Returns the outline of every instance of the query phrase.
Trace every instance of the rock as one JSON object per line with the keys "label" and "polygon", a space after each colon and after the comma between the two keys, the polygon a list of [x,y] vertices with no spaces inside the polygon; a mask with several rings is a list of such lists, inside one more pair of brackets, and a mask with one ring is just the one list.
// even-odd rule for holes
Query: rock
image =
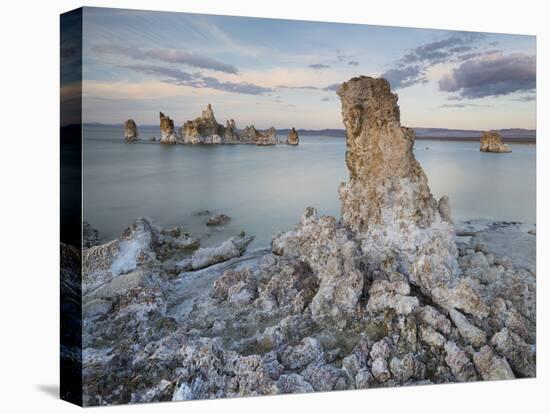
{"label": "rock", "polygon": [[349,172],[349,182],[340,186],[342,222],[362,239],[362,248],[372,261],[385,262],[389,256],[397,260],[397,266],[409,278],[410,282],[418,286],[427,294],[431,294],[432,290],[440,286],[448,287],[454,285],[459,277],[459,270],[453,228],[442,216],[428,186],[426,175],[413,155],[414,131],[401,126],[397,96],[391,92],[389,83],[384,79],[361,76],[344,83],[337,92],[342,102],[342,113],[346,130],[346,162]]}
{"label": "rock", "polygon": [[508,328],[504,328],[492,337],[491,344],[497,351],[501,355],[505,356],[515,373],[520,377],[536,377],[536,366],[534,354],[532,347],[524,342],[518,335],[512,332]]}
{"label": "rock", "polygon": [[386,341],[384,340],[380,340],[373,345],[371,350],[370,352],[370,356],[373,360],[378,359],[387,359],[390,355],[390,350],[388,345]]}
{"label": "rock", "polygon": [[386,309],[394,309],[396,313],[406,315],[412,313],[413,311],[419,304],[418,298],[412,296],[408,296],[410,292],[410,287],[408,283],[404,281],[398,281],[392,282],[385,280],[375,280],[369,290],[369,299],[366,307],[367,311],[374,313],[378,313]]}
{"label": "rock", "polygon": [[438,210],[441,216],[442,220],[443,220],[452,225],[453,223],[451,215],[451,209],[449,200],[448,196],[444,195],[440,199],[438,203]]}
{"label": "rock", "polygon": [[231,221],[231,217],[227,215],[223,214],[218,214],[209,218],[206,224],[209,226],[213,226],[226,224]]}
{"label": "rock", "polygon": [[299,345],[287,347],[281,354],[280,359],[285,368],[293,370],[306,368],[310,363],[317,362],[323,358],[323,351],[319,341],[314,338],[307,337],[303,339]]}
{"label": "rock", "polygon": [[317,366],[313,363],[308,370],[309,372],[304,371],[302,374],[306,377],[317,392],[323,391],[342,390],[347,388],[347,382],[343,372],[332,364],[328,364]]}
{"label": "rock", "polygon": [[464,315],[454,309],[450,309],[449,313],[453,322],[457,328],[461,336],[468,342],[476,347],[480,347],[482,345],[486,343],[487,339],[485,332],[470,323]]}
{"label": "rock", "polygon": [[138,131],[137,126],[134,120],[133,119],[129,119],[127,120],[126,120],[124,125],[125,139],[130,141],[137,140],[138,138]]}
{"label": "rock", "polygon": [[173,144],[177,142],[177,138],[175,134],[174,124],[173,120],[166,116],[162,113],[161,111],[159,115],[160,121],[161,138],[160,141],[162,143]]}
{"label": "rock", "polygon": [[223,134],[223,141],[226,142],[231,143],[238,142],[240,140],[235,121],[232,119],[226,121],[226,125]]}
{"label": "rock", "polygon": [[473,359],[476,369],[480,374],[484,380],[497,380],[514,379],[515,377],[506,359],[498,357],[488,345],[482,347],[479,351],[475,353]]}
{"label": "rock", "polygon": [[221,244],[217,246],[198,249],[192,256],[192,268],[195,270],[201,269],[215,264],[223,262],[242,255],[248,245],[253,239],[253,237],[232,237]]}
{"label": "rock", "polygon": [[446,338],[440,333],[436,331],[433,327],[424,325],[419,325],[419,336],[421,340],[432,348],[443,348],[446,342]]}
{"label": "rock", "polygon": [[466,353],[466,352],[459,347],[453,342],[450,341],[445,344],[445,350],[446,354],[445,361],[450,368],[453,374],[458,381],[466,382],[467,381],[473,381],[477,380],[477,374],[470,358]]}
{"label": "rock", "polygon": [[371,369],[373,377],[379,382],[385,382],[391,378],[391,374],[388,368],[388,365],[386,360],[379,358],[373,360]]}
{"label": "rock", "polygon": [[429,305],[418,308],[416,313],[417,315],[418,321],[431,327],[446,335],[448,335],[451,331],[451,322],[444,315],[439,312],[433,307]]}
{"label": "rock", "polygon": [[351,237],[347,230],[339,227],[334,217],[324,216],[319,218],[315,209],[308,207],[302,216],[300,224],[291,232],[278,234],[272,242],[274,253],[293,256],[306,263],[316,276],[318,283],[318,289],[312,300],[311,311],[315,320],[336,322],[340,326],[344,326],[357,311],[357,305],[363,289],[363,277],[356,258],[360,256],[359,246]]}
{"label": "rock", "polygon": [[294,373],[286,375],[281,375],[278,380],[277,384],[281,393],[302,393],[313,392],[315,391],[312,385],[308,382],[301,376],[297,374]]}
{"label": "rock", "polygon": [[484,131],[481,136],[480,143],[480,151],[484,152],[507,153],[511,152],[508,146],[502,142],[501,136],[499,132],[493,131]]}
{"label": "rock", "polygon": [[418,379],[424,379],[426,369],[424,364],[414,359],[413,354],[406,354],[403,358],[399,358],[395,357],[391,359],[390,364],[390,369],[394,379],[400,383],[405,383],[410,379],[414,377]]}
{"label": "rock", "polygon": [[242,304],[243,305],[250,304],[258,295],[256,280],[253,273],[248,267],[240,271],[229,270],[223,273],[221,277],[216,280],[211,294],[213,298],[221,300],[228,300],[228,301],[238,305]]}
{"label": "rock", "polygon": [[294,127],[290,130],[290,131],[287,137],[286,143],[289,145],[298,145],[299,143],[299,137],[297,132]]}
{"label": "rock", "polygon": [[357,389],[362,389],[369,388],[371,383],[373,382],[373,377],[371,373],[368,369],[369,368],[361,368],[357,374],[355,378],[355,385]]}
{"label": "rock", "polygon": [[[200,143],[204,144],[209,143],[222,143],[221,135],[223,135],[223,126],[217,123],[212,107],[209,103],[204,111],[202,111],[202,115],[194,120],[188,121],[183,125],[182,132],[182,136],[184,143],[196,144]],[[212,139],[215,135],[217,139]]]}

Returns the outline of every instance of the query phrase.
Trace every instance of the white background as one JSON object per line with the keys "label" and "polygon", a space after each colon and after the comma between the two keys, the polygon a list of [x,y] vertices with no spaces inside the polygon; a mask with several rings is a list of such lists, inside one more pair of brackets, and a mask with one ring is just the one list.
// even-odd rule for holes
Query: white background
{"label": "white background", "polygon": [[[59,14],[82,5],[79,1],[40,1],[4,0],[0,14],[1,45],[0,52],[0,178],[1,182],[0,223],[0,410],[5,413],[22,412],[61,413],[77,411],[76,407],[58,400],[58,287],[59,129]],[[464,384],[340,392],[213,401],[156,404],[102,409],[119,413],[134,412],[262,412],[374,412],[383,411],[392,413],[400,410],[412,413],[498,412],[531,413],[550,410],[548,328],[550,316],[544,299],[548,297],[548,221],[544,215],[548,210],[548,166],[541,157],[549,157],[549,135],[547,118],[550,114],[549,97],[549,14],[544,1],[420,0],[353,1],[349,0],[317,1],[280,0],[266,1],[255,0],[103,1],[88,0],[86,5],[312,20],[531,34],[537,34],[537,93],[538,117],[537,134],[538,260],[538,374],[537,379],[490,383]]]}

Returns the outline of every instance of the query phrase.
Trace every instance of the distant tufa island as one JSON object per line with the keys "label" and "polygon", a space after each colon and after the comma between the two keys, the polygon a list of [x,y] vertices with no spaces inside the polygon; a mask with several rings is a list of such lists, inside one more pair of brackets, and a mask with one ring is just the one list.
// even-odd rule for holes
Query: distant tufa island
{"label": "distant tufa island", "polygon": [[507,153],[512,152],[508,146],[502,142],[501,136],[498,132],[494,131],[486,131],[482,133],[480,143],[480,151],[485,152],[503,153]]}
{"label": "distant tufa island", "polygon": [[[202,111],[202,115],[193,120],[189,120],[183,124],[183,127],[176,131],[173,120],[162,112],[159,113],[161,135],[159,143],[168,144],[251,144],[262,146],[268,146],[280,144],[293,145],[299,145],[299,136],[297,131],[293,128],[288,131],[286,140],[282,140],[278,138],[276,129],[272,127],[265,131],[258,130],[252,125],[246,127],[242,130],[237,129],[234,119],[227,120],[225,126],[217,122],[212,107],[209,103],[204,111]],[[125,139],[131,141],[137,140],[139,135],[136,123],[131,118],[124,123]]]}

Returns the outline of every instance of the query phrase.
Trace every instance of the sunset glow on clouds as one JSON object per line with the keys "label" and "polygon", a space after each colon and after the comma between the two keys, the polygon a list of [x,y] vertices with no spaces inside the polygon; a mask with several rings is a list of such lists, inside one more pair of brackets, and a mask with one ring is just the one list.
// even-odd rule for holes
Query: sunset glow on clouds
{"label": "sunset glow on clouds", "polygon": [[335,94],[336,85],[356,75],[385,76],[399,95],[404,124],[415,127],[433,127],[475,129],[506,128],[535,128],[535,38],[531,36],[475,33],[390,27],[156,12],[84,8],[83,103],[86,122],[120,123],[131,117],[139,124],[157,124],[159,110],[169,114],[179,125],[197,116],[207,103],[212,103],[219,122],[234,117],[239,127],[254,123],[257,127],[342,128],[340,104]]}

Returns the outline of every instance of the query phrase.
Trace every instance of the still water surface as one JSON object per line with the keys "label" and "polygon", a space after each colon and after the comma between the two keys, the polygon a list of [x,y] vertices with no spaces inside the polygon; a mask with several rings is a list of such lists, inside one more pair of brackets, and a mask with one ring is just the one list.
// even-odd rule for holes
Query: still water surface
{"label": "still water surface", "polygon": [[[266,247],[276,232],[294,227],[305,207],[315,206],[321,214],[339,216],[340,207],[337,191],[339,183],[348,179],[344,160],[345,139],[330,137],[302,137],[299,147],[284,146],[262,147],[247,145],[192,146],[184,145],[167,146],[147,141],[150,136],[160,136],[158,129],[140,128],[141,141],[133,143],[124,142],[121,128],[87,125],[84,130],[84,218],[99,230],[103,239],[115,239],[136,217],[147,216],[161,226],[183,225],[186,230],[203,239],[203,245],[215,244],[242,230],[255,237],[252,247]],[[477,142],[421,141],[415,142],[415,154],[428,176],[430,188],[436,199],[446,193],[450,198],[454,220],[480,219],[518,221],[535,224],[535,171],[536,147],[532,145],[511,144],[512,154],[481,153]],[[208,216],[198,214],[207,209],[211,214],[224,213],[233,217],[231,223],[219,228],[208,227],[204,224]]]}

